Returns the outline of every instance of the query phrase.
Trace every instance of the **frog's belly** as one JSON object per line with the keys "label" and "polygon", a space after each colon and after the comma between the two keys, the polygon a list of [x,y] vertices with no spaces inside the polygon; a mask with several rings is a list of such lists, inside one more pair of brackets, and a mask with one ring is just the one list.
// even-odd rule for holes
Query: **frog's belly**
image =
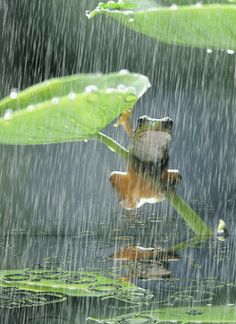
{"label": "frog's belly", "polygon": [[169,133],[162,131],[146,131],[133,141],[130,147],[130,152],[140,159],[142,161],[152,162],[156,162],[160,161],[164,159],[166,155],[167,146],[171,139],[171,135]]}

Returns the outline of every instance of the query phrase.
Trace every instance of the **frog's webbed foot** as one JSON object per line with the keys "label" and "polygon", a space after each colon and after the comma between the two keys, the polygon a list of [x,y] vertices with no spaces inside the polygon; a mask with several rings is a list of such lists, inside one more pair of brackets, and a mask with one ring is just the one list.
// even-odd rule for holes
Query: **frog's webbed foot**
{"label": "frog's webbed foot", "polygon": [[129,119],[133,111],[133,109],[130,109],[126,111],[122,113],[121,113],[117,121],[113,126],[116,127],[121,126],[119,125],[123,126],[124,130],[126,131],[129,136],[131,136],[133,131],[131,123]]}

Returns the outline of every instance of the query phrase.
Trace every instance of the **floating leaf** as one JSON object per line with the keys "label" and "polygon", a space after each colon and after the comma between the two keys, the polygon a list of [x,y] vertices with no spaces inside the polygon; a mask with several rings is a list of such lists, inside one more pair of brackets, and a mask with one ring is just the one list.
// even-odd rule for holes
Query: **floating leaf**
{"label": "floating leaf", "polygon": [[83,297],[89,296],[90,297],[103,297],[110,298],[110,297],[130,303],[139,304],[148,300],[153,296],[144,289],[140,288],[133,284],[121,280],[110,275],[107,276],[92,272],[76,271],[65,271],[59,268],[35,267],[19,270],[4,270],[0,271],[0,287],[12,287],[17,288],[23,291],[29,291],[47,293],[57,293],[70,296]]}
{"label": "floating leaf", "polygon": [[56,293],[44,292],[39,292],[22,290],[15,287],[3,287],[5,288],[0,288],[0,309],[3,308],[11,309],[23,307],[27,307],[44,306],[48,304],[54,303],[61,302],[65,301],[67,297],[65,295]]}
{"label": "floating leaf", "polygon": [[[184,45],[196,47],[215,48],[228,50],[228,54],[233,54],[236,49],[236,6],[234,1],[225,1],[221,4],[213,4],[209,1],[205,4],[198,3],[190,5],[191,0],[187,1],[180,0],[176,2],[182,5],[173,4],[170,6],[158,6],[153,4],[153,1],[140,1],[131,0],[129,1],[121,1],[119,9],[114,7],[114,5],[109,8],[109,4],[99,4],[97,8],[87,16],[90,18],[100,13],[109,16],[117,20],[126,26],[136,31],[166,43]],[[136,4],[136,9],[132,8],[131,4]],[[168,4],[171,1],[163,1]]]}
{"label": "floating leaf", "polygon": [[219,324],[228,323],[235,323],[236,310],[236,306],[232,305],[227,306],[203,307],[196,307],[192,308],[188,307],[181,307],[177,308],[171,307],[161,308],[158,310],[151,312],[150,311],[138,313],[138,312],[131,314],[125,314],[116,318],[111,318],[102,320],[94,318],[90,318],[88,319],[98,323],[110,324],[127,323],[166,323],[186,324],[195,323],[221,323]]}
{"label": "floating leaf", "polygon": [[50,80],[31,87],[21,92],[12,91],[10,96],[0,101],[0,142],[10,144],[44,144],[83,140],[96,136],[98,132],[112,122],[121,112],[133,107],[137,99],[142,96],[150,85],[148,79],[144,75],[130,73],[124,70],[117,73],[102,75],[91,74],[83,75],[77,75]]}

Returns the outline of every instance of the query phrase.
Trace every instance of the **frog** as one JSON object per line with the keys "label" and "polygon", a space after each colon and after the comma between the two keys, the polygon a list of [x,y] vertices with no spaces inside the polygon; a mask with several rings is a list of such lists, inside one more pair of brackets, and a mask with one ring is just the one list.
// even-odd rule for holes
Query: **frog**
{"label": "frog", "polygon": [[138,118],[136,128],[133,128],[130,118],[133,111],[129,110],[120,115],[114,127],[122,126],[130,138],[130,142],[128,151],[128,155],[125,172],[117,171],[113,171],[110,175],[109,179],[112,186],[117,194],[120,203],[123,208],[127,210],[137,209],[146,203],[156,203],[165,200],[167,192],[175,192],[177,187],[180,182],[182,177],[179,170],[175,169],[168,169],[169,157],[169,146],[172,136],[173,121],[170,117],[154,118],[144,115]]}

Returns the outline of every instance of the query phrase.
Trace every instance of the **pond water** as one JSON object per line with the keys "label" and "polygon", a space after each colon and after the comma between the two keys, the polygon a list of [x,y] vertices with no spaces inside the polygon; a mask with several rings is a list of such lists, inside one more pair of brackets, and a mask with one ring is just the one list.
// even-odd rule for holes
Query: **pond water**
{"label": "pond water", "polygon": [[[130,281],[144,290],[120,298],[119,283],[99,285],[99,292],[106,290],[105,296],[88,295],[76,296],[59,293],[57,287],[62,279],[55,278],[54,287],[47,295],[25,295],[18,284],[23,278],[11,282],[18,283],[16,288],[0,287],[0,323],[93,323],[92,318],[100,319],[113,318],[115,323],[158,323],[157,319],[149,315],[160,308],[184,310],[185,315],[190,311],[188,321],[197,322],[204,312],[216,306],[225,306],[223,313],[235,312],[230,319],[236,319],[236,267],[235,256],[236,234],[236,154],[235,137],[236,133],[235,56],[222,51],[207,53],[206,49],[192,49],[164,45],[130,31],[108,19],[87,21],[84,11],[95,7],[96,2],[77,1],[71,7],[63,0],[57,5],[34,1],[29,5],[23,0],[19,0],[14,8],[6,2],[0,9],[5,18],[1,26],[1,40],[4,45],[0,50],[2,54],[0,92],[3,98],[13,87],[22,89],[31,84],[55,76],[83,72],[104,72],[117,71],[124,68],[147,75],[153,86],[138,103],[133,118],[134,124],[138,116],[145,114],[154,118],[170,116],[174,122],[169,168],[180,169],[183,178],[177,191],[212,230],[212,237],[203,238],[196,244],[190,241],[195,235],[181,217],[167,202],[154,205],[145,205],[136,211],[125,211],[121,208],[108,180],[111,172],[117,170],[125,170],[125,163],[100,143],[95,142],[40,146],[0,146],[1,157],[0,168],[0,217],[1,221],[0,242],[0,270],[12,269],[25,275],[26,269],[39,269],[53,273],[59,272],[65,280],[75,270],[85,271],[90,279],[88,272],[109,278],[115,276],[122,282]],[[170,248],[186,240],[186,245],[178,251],[179,261],[132,262],[115,260],[110,257],[121,248],[133,246]],[[121,131],[110,126],[104,131],[123,145],[128,146],[128,137]],[[224,220],[228,229],[228,237],[221,241],[216,234],[219,219]],[[142,318],[127,314],[137,314],[147,311]],[[30,31],[30,39],[37,39],[36,45],[30,41],[26,31]],[[22,39],[21,44],[13,45],[16,38]],[[34,19],[33,24],[29,12]]]}

